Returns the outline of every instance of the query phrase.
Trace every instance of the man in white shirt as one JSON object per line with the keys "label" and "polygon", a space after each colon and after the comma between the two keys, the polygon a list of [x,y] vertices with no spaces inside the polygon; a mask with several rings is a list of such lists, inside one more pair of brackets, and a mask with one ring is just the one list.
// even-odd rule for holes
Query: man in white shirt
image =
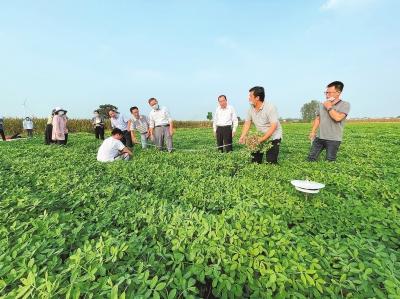
{"label": "man in white shirt", "polygon": [[225,95],[220,95],[218,98],[219,105],[217,106],[213,121],[213,126],[214,136],[216,137],[218,149],[223,152],[225,147],[226,152],[230,152],[233,148],[232,143],[232,139],[235,135],[238,124],[238,118],[234,108],[230,105],[228,105],[227,99]]}
{"label": "man in white shirt", "polygon": [[148,102],[152,109],[149,115],[149,123],[150,137],[156,145],[158,149],[162,150],[164,146],[164,140],[166,144],[168,152],[172,152],[173,148],[172,135],[173,137],[173,122],[169,112],[166,107],[160,107],[156,98],[149,98]]}
{"label": "man in white shirt", "polygon": [[129,160],[133,153],[120,141],[123,137],[123,132],[117,128],[112,129],[112,136],[104,140],[98,151],[97,156],[97,160],[101,162],[111,162],[117,160]]}
{"label": "man in white shirt", "polygon": [[129,119],[122,115],[118,112],[114,110],[109,110],[109,115],[111,123],[112,128],[117,128],[121,130],[123,134],[123,138],[121,139],[122,143],[128,147],[132,147],[132,142],[131,137],[128,126]]}
{"label": "man in white shirt", "polygon": [[26,117],[23,122],[23,126],[24,130],[26,130],[28,137],[33,137],[33,122],[31,118],[30,117]]}

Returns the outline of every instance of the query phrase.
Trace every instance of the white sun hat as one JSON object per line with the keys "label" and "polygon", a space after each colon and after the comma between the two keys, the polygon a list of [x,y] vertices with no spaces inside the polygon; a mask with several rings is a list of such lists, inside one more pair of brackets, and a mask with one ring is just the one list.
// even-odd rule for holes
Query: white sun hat
{"label": "white sun hat", "polygon": [[318,193],[320,190],[321,189],[325,187],[325,185],[321,183],[311,181],[307,180],[292,180],[291,183],[295,188],[297,190],[301,192],[308,193]]}

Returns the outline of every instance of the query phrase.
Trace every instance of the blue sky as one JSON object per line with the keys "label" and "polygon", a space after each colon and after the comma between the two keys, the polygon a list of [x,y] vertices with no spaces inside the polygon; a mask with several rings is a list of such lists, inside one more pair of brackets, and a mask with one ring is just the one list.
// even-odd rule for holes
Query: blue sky
{"label": "blue sky", "polygon": [[70,1],[0,1],[0,114],[7,116],[24,116],[23,104],[26,99],[28,113],[45,117],[54,106],[61,106],[68,110],[70,117],[86,118],[92,116],[92,112],[99,104],[112,103],[128,114],[130,106],[137,105],[146,115],[149,110],[147,98],[157,97],[161,105],[167,106],[176,120],[205,119],[207,112],[215,110],[218,94],[225,94],[240,116],[244,117],[248,108],[248,88],[258,85],[266,87],[267,99],[275,104],[281,117],[299,117],[301,105],[310,100],[322,100],[326,84],[335,80],[343,80],[345,87],[343,98],[352,104],[351,117],[400,116],[400,100],[397,92],[400,76],[400,0],[358,0],[224,1],[220,0],[108,1]]}

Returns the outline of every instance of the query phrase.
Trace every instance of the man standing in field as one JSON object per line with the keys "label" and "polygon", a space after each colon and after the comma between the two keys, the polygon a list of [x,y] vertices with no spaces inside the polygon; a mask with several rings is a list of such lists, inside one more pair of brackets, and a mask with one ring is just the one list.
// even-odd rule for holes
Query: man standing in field
{"label": "man standing in field", "polygon": [[308,161],[316,161],[319,155],[323,149],[326,149],[326,159],[329,161],[335,161],[342,139],[345,120],[350,110],[350,103],[341,100],[341,94],[345,85],[341,82],[335,81],[329,84],[328,84],[325,93],[326,101],[320,104],[317,112],[317,116],[313,123],[312,129],[309,135],[310,140],[312,140],[312,146],[308,157]]}
{"label": "man standing in field", "polygon": [[104,140],[98,151],[97,156],[97,160],[101,162],[111,162],[117,160],[129,160],[133,153],[120,141],[124,136],[123,132],[117,128],[112,129],[112,136]]}
{"label": "man standing in field", "polygon": [[4,131],[4,119],[1,115],[0,117],[0,134],[3,141],[7,140],[6,139]]}
{"label": "man standing in field", "polygon": [[28,137],[33,137],[33,122],[31,118],[30,117],[26,117],[23,121],[23,129],[26,130]]}
{"label": "man standing in field", "polygon": [[[266,152],[266,163],[278,164],[279,149],[282,137],[282,130],[277,111],[274,105],[269,102],[265,102],[265,92],[263,87],[257,86],[249,89],[249,100],[251,107],[249,110],[239,142],[243,144],[245,141],[252,122],[253,122],[257,130],[263,134],[262,136],[258,138],[258,143],[261,144],[269,141],[271,143],[271,147]],[[253,155],[252,162],[262,163],[263,156],[263,152],[257,151],[251,154]]]}
{"label": "man standing in field", "polygon": [[222,152],[226,149],[226,152],[229,152],[233,150],[232,142],[232,138],[234,137],[236,130],[238,126],[238,118],[234,108],[230,105],[228,105],[227,99],[225,95],[220,95],[218,98],[218,102],[219,104],[216,109],[215,115],[213,121],[213,126],[214,136],[216,137],[218,149]]}
{"label": "man standing in field", "polygon": [[172,138],[173,134],[173,122],[169,112],[166,107],[160,107],[156,98],[149,98],[148,102],[152,109],[149,115],[149,122],[150,136],[153,140],[158,149],[162,150],[164,146],[164,140],[166,143],[168,152],[172,152],[173,148],[173,142]]}
{"label": "man standing in field", "polygon": [[132,118],[130,122],[131,138],[133,142],[133,143],[137,143],[136,139],[135,132],[138,131],[140,135],[142,148],[145,149],[147,148],[147,139],[148,139],[150,135],[149,126],[149,122],[148,118],[144,115],[140,115],[138,107],[135,106],[130,108],[130,111],[132,115]]}
{"label": "man standing in field", "polygon": [[128,130],[128,124],[129,120],[125,116],[114,110],[110,110],[109,112],[109,116],[111,121],[111,124],[112,128],[117,128],[121,130],[123,134],[123,138],[121,139],[122,143],[128,147],[132,147],[132,142],[130,133]]}
{"label": "man standing in field", "polygon": [[92,119],[92,123],[94,127],[95,133],[95,138],[98,139],[104,140],[104,136],[105,122],[104,118],[101,114],[100,116],[99,110],[95,110],[94,112],[94,116]]}

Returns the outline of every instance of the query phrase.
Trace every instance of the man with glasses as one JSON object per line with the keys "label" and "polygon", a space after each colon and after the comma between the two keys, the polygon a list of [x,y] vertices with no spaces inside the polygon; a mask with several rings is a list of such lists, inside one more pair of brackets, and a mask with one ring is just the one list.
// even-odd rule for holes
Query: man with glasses
{"label": "man with glasses", "polygon": [[342,139],[344,126],[344,122],[350,110],[350,104],[340,99],[344,86],[343,82],[335,81],[329,84],[328,84],[325,93],[326,100],[320,104],[317,112],[317,116],[313,123],[312,129],[309,135],[310,140],[312,140],[312,146],[308,157],[308,161],[316,161],[319,155],[323,149],[326,149],[326,159],[329,161],[335,161]]}

